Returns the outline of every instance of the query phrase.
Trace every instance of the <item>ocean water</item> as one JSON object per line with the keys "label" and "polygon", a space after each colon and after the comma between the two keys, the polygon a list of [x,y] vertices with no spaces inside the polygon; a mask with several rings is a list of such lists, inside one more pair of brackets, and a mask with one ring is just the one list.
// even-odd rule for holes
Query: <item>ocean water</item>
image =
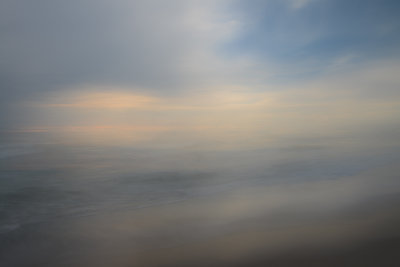
{"label": "ocean water", "polygon": [[367,147],[354,147],[335,145],[278,145],[260,149],[213,150],[188,147],[162,149],[103,145],[68,145],[13,142],[0,146],[0,266],[229,266],[399,266],[398,252],[400,247],[400,195],[399,166],[400,154],[395,146],[375,151]]}

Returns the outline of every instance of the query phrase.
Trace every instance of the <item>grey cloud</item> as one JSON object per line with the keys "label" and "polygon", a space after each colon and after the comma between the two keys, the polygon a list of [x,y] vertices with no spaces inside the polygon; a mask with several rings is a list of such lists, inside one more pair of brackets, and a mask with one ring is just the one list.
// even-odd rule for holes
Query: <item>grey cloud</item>
{"label": "grey cloud", "polygon": [[185,83],[185,71],[181,68],[181,63],[190,46],[195,41],[194,34],[184,23],[184,17],[190,5],[183,1],[103,1],[86,0],[82,1],[22,1],[2,1],[0,19],[2,40],[0,74],[2,79],[1,90],[10,97],[40,91],[53,90],[83,83],[127,84],[131,86],[150,88],[161,91],[182,87]]}
{"label": "grey cloud", "polygon": [[202,25],[195,25],[203,21],[191,21],[190,12],[203,8],[212,8],[220,2],[175,0],[171,1],[145,0],[133,1],[121,0],[111,1],[103,0],[39,1],[17,0],[5,0],[0,3],[0,37],[2,41],[0,50],[0,131],[23,123],[30,111],[18,104],[41,97],[49,92],[66,90],[84,85],[104,85],[129,87],[135,90],[144,90],[148,93],[167,94],[180,92],[208,79],[197,70],[189,69],[188,65],[201,65],[201,70],[207,70],[208,61],[201,58],[201,63],[191,56],[194,50],[208,50],[201,44],[208,43],[209,32],[201,30]]}

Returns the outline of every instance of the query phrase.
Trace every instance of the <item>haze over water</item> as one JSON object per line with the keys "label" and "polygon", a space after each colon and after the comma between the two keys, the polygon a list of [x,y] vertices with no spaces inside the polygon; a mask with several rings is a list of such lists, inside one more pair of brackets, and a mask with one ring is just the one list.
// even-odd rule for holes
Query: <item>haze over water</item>
{"label": "haze over water", "polygon": [[400,242],[400,165],[399,24],[398,13],[400,5],[395,1],[266,0],[262,1],[96,1],[90,0],[66,2],[7,0],[0,3],[0,32],[3,43],[0,52],[0,266],[11,266],[267,266],[398,266]]}

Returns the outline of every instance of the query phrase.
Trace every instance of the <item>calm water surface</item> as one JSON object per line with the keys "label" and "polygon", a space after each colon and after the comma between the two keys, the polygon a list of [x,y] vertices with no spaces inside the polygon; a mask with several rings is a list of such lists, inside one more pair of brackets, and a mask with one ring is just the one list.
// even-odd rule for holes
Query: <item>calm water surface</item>
{"label": "calm water surface", "polygon": [[160,150],[128,147],[11,143],[0,146],[0,260],[2,266],[375,266],[377,262],[393,264],[399,263],[396,254],[400,246],[399,232],[400,215],[398,206],[400,202],[399,153],[391,148],[377,152],[343,146],[274,146],[269,149],[216,151],[187,148]]}

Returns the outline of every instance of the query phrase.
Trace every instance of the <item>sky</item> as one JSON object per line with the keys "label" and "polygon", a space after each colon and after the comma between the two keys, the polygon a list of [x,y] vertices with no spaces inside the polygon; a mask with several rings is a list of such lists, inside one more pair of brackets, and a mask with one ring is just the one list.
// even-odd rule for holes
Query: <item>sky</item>
{"label": "sky", "polygon": [[364,136],[377,137],[376,142],[385,142],[389,145],[397,140],[399,129],[398,119],[400,111],[399,78],[400,22],[398,15],[400,4],[393,0],[374,1],[314,0],[270,0],[260,1],[222,0],[184,1],[180,0],[162,1],[92,0],[50,1],[4,0],[0,5],[1,43],[0,50],[0,94],[1,110],[0,121],[2,136],[32,133],[48,142],[92,142],[131,145],[146,144],[160,146],[167,144],[171,146],[188,145],[228,148],[237,147],[261,147],[290,140],[325,140],[356,138],[361,141]]}

